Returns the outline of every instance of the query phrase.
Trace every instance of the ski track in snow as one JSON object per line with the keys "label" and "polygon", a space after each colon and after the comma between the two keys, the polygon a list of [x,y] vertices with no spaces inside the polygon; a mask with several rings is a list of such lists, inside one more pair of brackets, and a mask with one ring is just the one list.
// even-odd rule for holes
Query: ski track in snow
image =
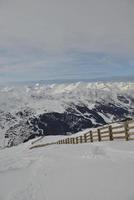
{"label": "ski track in snow", "polygon": [[[20,188],[13,193],[6,199],[9,200],[38,200],[36,199],[42,200],[46,200],[44,189],[43,185],[40,182],[40,180],[43,174],[43,166],[42,157],[41,155],[37,155],[39,156],[34,158],[30,156],[32,155],[22,152],[25,155],[22,155],[21,160],[18,156],[15,160],[13,157],[12,162],[7,163],[9,168],[8,170],[13,170],[25,168],[30,168],[26,183],[22,188]],[[8,158],[7,159],[8,161]]]}
{"label": "ski track in snow", "polygon": [[134,194],[133,190],[134,178],[133,172],[134,164],[134,147],[133,142],[106,142],[90,144],[66,145],[57,145],[29,150],[30,142],[20,145],[9,149],[4,149],[0,151],[0,200],[69,200],[82,200],[80,199],[89,200],[120,200],[118,199],[127,200],[134,200]]}

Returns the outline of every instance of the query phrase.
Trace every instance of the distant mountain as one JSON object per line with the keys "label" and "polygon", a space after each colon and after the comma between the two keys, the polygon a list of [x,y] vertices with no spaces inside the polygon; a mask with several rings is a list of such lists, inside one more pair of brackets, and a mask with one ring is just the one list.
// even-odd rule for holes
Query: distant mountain
{"label": "distant mountain", "polygon": [[92,83],[76,82],[78,83],[64,84],[50,84],[46,85],[40,84],[36,84],[32,86],[25,86],[6,87],[0,86],[0,137],[1,141],[5,142],[10,146],[19,144],[37,136],[44,135],[60,135],[72,133],[75,133],[83,129],[96,127],[108,123],[134,117],[134,82],[110,82],[105,83],[101,82]]}
{"label": "distant mountain", "polygon": [[[97,83],[104,82],[102,83],[117,82],[134,82],[134,75],[129,75],[125,76],[119,76],[101,77],[85,79],[86,78],[80,79],[81,78],[77,79],[53,79],[43,80],[23,81],[18,81],[3,83],[3,86],[5,85],[9,86],[7,85],[30,85],[32,86],[36,84],[36,83],[43,84],[50,84],[48,85],[55,84],[68,84],[80,82],[87,83],[94,83],[99,82]],[[0,83],[1,84],[2,86],[2,83]]]}

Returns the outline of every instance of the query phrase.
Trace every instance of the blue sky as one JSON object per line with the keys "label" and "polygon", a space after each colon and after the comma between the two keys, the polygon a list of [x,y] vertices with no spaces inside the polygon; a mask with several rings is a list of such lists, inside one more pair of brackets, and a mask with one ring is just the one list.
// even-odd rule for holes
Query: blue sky
{"label": "blue sky", "polygon": [[64,79],[98,79],[110,77],[117,77],[134,76],[134,47],[133,43],[134,39],[134,2],[131,0],[79,0],[42,0],[13,0],[11,1],[5,0],[0,2],[0,82],[45,80]]}

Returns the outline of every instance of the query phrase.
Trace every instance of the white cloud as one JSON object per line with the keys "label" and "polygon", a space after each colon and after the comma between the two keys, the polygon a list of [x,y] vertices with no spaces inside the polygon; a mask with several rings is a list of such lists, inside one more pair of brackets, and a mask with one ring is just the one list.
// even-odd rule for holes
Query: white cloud
{"label": "white cloud", "polygon": [[0,82],[7,80],[29,80],[63,78],[92,78],[102,76],[129,75],[134,72],[134,47],[133,43],[134,39],[134,0],[0,0]]}
{"label": "white cloud", "polygon": [[125,55],[134,55],[134,47],[133,43],[134,39],[134,4],[132,0],[9,0],[0,1],[0,46],[3,47],[36,48],[40,48],[48,52],[54,53],[65,52],[72,48],[93,52],[106,52]]}

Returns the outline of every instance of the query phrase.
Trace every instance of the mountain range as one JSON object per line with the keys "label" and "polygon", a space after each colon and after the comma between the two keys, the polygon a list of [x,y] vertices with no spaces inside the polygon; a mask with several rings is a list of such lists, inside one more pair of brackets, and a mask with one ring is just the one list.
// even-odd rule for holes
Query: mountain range
{"label": "mountain range", "polygon": [[38,136],[53,135],[61,135],[72,134],[87,128],[94,128],[111,122],[125,120],[126,118],[130,119],[134,117],[134,82],[98,82],[92,83],[78,82],[76,83],[54,84],[41,84],[37,83],[32,85],[4,86],[0,86],[0,142],[1,140],[0,146],[6,145],[13,146],[21,143]]}

